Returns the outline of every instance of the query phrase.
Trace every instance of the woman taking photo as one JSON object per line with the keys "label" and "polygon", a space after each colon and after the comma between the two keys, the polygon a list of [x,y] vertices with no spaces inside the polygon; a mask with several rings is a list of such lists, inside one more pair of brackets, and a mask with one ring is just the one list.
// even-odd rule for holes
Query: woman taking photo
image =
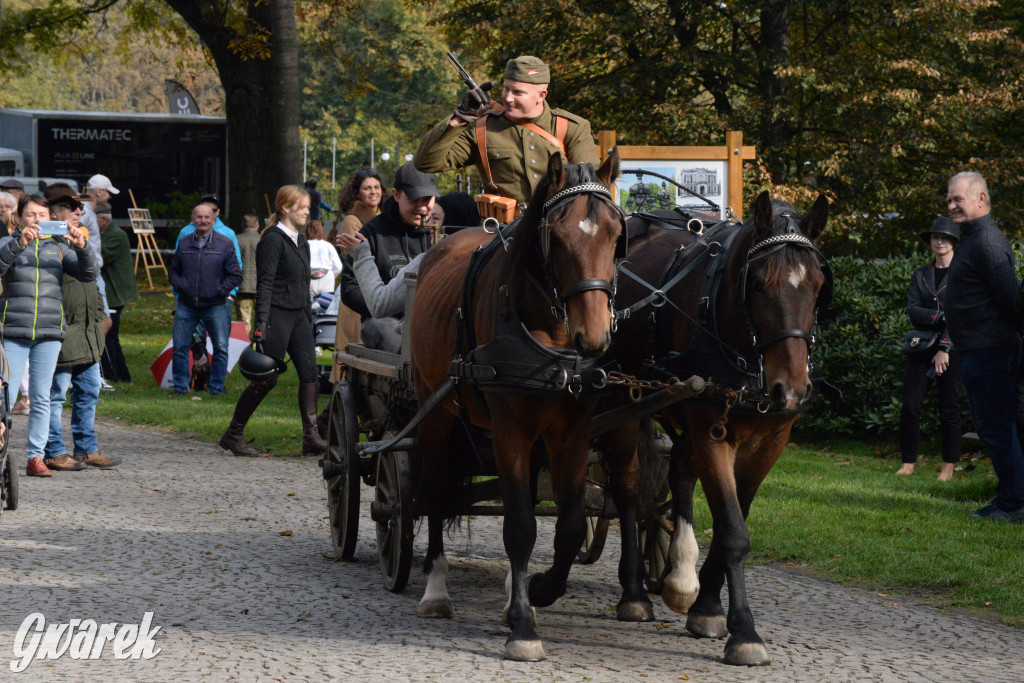
{"label": "woman taking photo", "polygon": [[[30,409],[27,430],[27,476],[52,477],[51,469],[75,470],[83,468],[81,464],[67,455],[44,464],[43,456],[49,432],[51,383],[64,336],[64,318],[62,310],[62,289],[64,273],[69,274],[84,282],[94,281],[98,271],[92,249],[87,246],[85,235],[74,223],[68,223],[66,238],[40,235],[40,222],[54,220],[47,199],[37,194],[21,196],[16,209],[20,227],[11,235],[0,239],[0,274],[3,286],[0,303],[3,344],[11,369],[8,387],[8,405],[12,405],[11,387],[19,387],[26,365],[30,360],[29,377]],[[62,197],[80,217],[82,205],[78,197]]]}
{"label": "woman taking photo", "polygon": [[[257,289],[253,317],[253,338],[264,354],[283,361],[286,354],[290,357],[300,380],[298,398],[303,434],[302,447],[303,455],[315,455],[326,451],[326,445],[317,433],[316,407],[319,390],[312,315],[309,295],[310,279],[310,250],[306,239],[298,232],[306,224],[310,209],[310,196],[300,186],[288,185],[279,189],[275,201],[277,223],[265,230],[257,246]],[[244,441],[243,431],[252,414],[278,380],[276,375],[265,381],[252,381],[239,397],[232,421],[218,444],[238,456],[256,456],[261,455]]]}
{"label": "woman taking photo", "polygon": [[962,377],[958,356],[947,333],[942,306],[942,293],[946,285],[945,279],[959,236],[959,228],[950,218],[942,217],[936,219],[931,229],[922,233],[921,238],[928,243],[934,256],[932,263],[914,270],[907,296],[907,312],[915,329],[908,335],[909,339],[903,346],[906,359],[900,427],[900,444],[902,463],[897,475],[913,475],[919,454],[920,424],[926,392],[933,381],[937,384],[938,393],[943,465],[938,476],[939,481],[950,481],[960,456],[961,438],[961,403]]}

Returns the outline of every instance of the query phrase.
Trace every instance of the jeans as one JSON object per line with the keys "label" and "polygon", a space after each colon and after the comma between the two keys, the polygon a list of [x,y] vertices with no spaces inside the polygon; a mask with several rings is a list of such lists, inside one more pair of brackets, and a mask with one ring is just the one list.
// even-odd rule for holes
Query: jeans
{"label": "jeans", "polygon": [[203,322],[210,336],[214,350],[209,381],[209,390],[211,394],[223,393],[225,389],[225,379],[227,371],[230,324],[229,310],[223,305],[216,305],[201,309],[194,309],[178,301],[176,306],[172,337],[174,351],[173,352],[172,368],[174,391],[181,393],[188,393],[191,374],[189,360],[189,350],[197,324]]}
{"label": "jeans", "polygon": [[7,392],[8,404],[13,405],[26,365],[29,360],[29,388],[30,410],[27,427],[27,444],[26,453],[28,459],[43,456],[48,434],[50,415],[50,393],[51,383],[62,344],[61,340],[31,341],[7,338],[2,343],[8,358],[11,373]]}
{"label": "jeans", "polygon": [[99,363],[59,368],[55,371],[51,385],[49,438],[45,451],[47,458],[66,454],[67,450],[64,443],[61,418],[63,405],[70,384],[71,388],[71,422],[74,450],[74,455],[86,455],[98,451],[98,443],[94,428],[95,412],[100,393],[100,376]]}
{"label": "jeans", "polygon": [[985,443],[998,479],[996,490],[996,503],[1002,509],[1012,511],[1024,506],[1024,456],[1017,434],[1015,415],[1015,383],[1021,356],[1021,345],[961,351],[961,365],[964,385],[967,391],[972,416],[980,436]]}

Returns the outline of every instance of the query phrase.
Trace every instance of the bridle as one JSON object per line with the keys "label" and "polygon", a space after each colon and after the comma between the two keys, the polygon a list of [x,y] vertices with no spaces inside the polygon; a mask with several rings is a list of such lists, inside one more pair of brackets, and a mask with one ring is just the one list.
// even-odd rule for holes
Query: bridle
{"label": "bridle", "polygon": [[[553,314],[567,325],[568,320],[565,305],[568,299],[583,292],[596,290],[603,291],[608,295],[610,310],[614,312],[614,303],[618,270],[617,268],[611,281],[600,278],[584,278],[560,291],[550,264],[550,250],[551,230],[548,215],[582,195],[595,197],[608,206],[614,212],[620,223],[620,233],[617,239],[615,251],[615,261],[625,257],[628,244],[626,230],[625,217],[621,209],[614,201],[608,188],[599,183],[588,181],[564,188],[553,195],[544,203],[538,228],[539,234],[538,247],[547,287],[539,287],[547,298],[547,291],[551,291],[554,297],[551,301]],[[612,319],[613,328],[616,321],[613,314]]]}

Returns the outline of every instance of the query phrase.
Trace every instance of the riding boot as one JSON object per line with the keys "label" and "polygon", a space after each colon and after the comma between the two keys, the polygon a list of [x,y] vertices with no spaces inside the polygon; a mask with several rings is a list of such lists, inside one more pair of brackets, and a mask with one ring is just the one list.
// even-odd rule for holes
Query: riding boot
{"label": "riding boot", "polygon": [[303,430],[302,450],[304,455],[318,455],[327,452],[327,445],[318,433],[317,422],[317,401],[319,394],[319,382],[303,383],[299,385],[298,398]]}
{"label": "riding boot", "polygon": [[242,393],[239,398],[231,421],[227,430],[221,438],[218,444],[224,449],[229,450],[236,456],[257,457],[262,455],[246,443],[244,439],[244,429],[252,414],[269,392],[271,387],[267,382],[251,382]]}

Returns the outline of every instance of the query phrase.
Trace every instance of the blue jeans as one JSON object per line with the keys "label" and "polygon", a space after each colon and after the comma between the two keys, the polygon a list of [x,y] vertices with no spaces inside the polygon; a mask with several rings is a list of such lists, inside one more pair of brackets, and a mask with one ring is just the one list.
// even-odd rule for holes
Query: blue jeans
{"label": "blue jeans", "polygon": [[1021,356],[1021,345],[960,351],[963,380],[968,396],[971,413],[980,437],[985,443],[998,479],[996,490],[996,503],[1002,509],[1012,511],[1024,506],[1024,454],[1017,436],[1015,409],[1015,383]]}
{"label": "blue jeans", "polygon": [[29,388],[30,410],[27,427],[27,444],[26,453],[28,459],[43,456],[47,440],[50,415],[50,387],[62,343],[61,340],[30,341],[7,338],[2,342],[9,361],[11,372],[7,391],[8,405],[13,405],[28,360],[29,362]]}
{"label": "blue jeans", "polygon": [[179,301],[176,306],[172,337],[174,351],[172,365],[174,391],[184,393],[189,392],[189,382],[191,375],[189,361],[189,349],[197,324],[203,322],[211,339],[214,350],[209,381],[209,390],[211,394],[224,393],[228,361],[228,349],[230,329],[230,311],[225,305],[217,305],[201,309],[194,309]]}
{"label": "blue jeans", "polygon": [[55,371],[51,385],[49,438],[45,450],[46,457],[56,457],[67,453],[63,438],[62,424],[61,420],[63,404],[70,384],[71,388],[71,421],[74,449],[74,455],[86,455],[98,451],[98,443],[94,428],[95,412],[100,393],[100,372],[98,363],[59,368]]}

